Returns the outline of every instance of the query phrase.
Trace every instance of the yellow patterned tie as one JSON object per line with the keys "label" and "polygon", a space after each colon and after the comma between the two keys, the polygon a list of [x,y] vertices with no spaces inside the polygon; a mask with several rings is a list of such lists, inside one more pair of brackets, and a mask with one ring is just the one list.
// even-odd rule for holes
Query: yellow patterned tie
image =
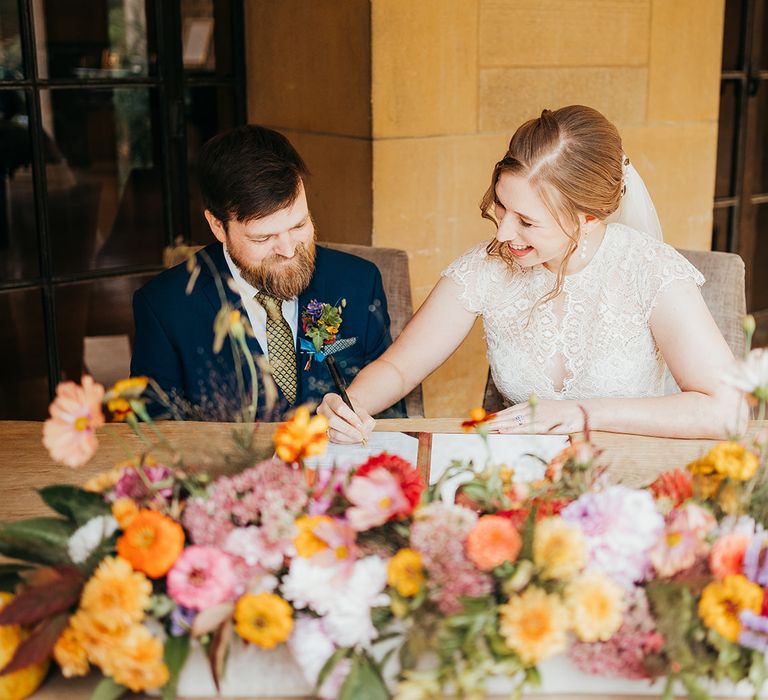
{"label": "yellow patterned tie", "polygon": [[293,334],[289,325],[282,314],[282,301],[259,291],[256,295],[257,302],[263,306],[267,314],[266,330],[268,359],[272,369],[272,375],[276,383],[290,404],[296,401],[297,382],[296,355]]}

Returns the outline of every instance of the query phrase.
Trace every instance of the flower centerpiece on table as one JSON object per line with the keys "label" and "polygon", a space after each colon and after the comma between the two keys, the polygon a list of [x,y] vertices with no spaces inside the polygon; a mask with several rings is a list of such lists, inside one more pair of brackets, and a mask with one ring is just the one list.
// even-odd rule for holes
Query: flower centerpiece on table
{"label": "flower centerpiece on table", "polygon": [[[86,377],[80,385],[61,385],[44,430],[44,442],[57,460],[76,468],[95,453],[105,415],[126,420],[141,437],[142,451],[81,486],[54,484],[39,491],[56,516],[0,525],[0,552],[15,561],[0,567],[0,587],[6,591],[0,611],[0,639],[17,630],[0,679],[43,666],[51,655],[68,679],[96,668],[105,676],[94,697],[157,689],[171,699],[190,650],[203,650],[217,685],[226,674],[227,660],[246,648],[290,655],[319,698],[425,700],[451,693],[467,698],[482,697],[490,677],[505,677],[511,693],[540,682],[540,663],[562,654],[584,672],[645,681],[665,679],[664,698],[682,688],[692,700],[707,698],[710,681],[749,681],[758,695],[765,679],[768,648],[768,523],[767,436],[721,442],[685,468],[663,473],[644,489],[612,483],[587,431],[548,463],[542,480],[523,484],[515,480],[514,464],[481,464],[450,503],[441,499],[442,481],[427,487],[420,471],[396,455],[380,454],[354,467],[306,469],[304,459],[325,450],[327,422],[302,407],[274,432],[275,456],[218,478],[192,469],[143,408],[146,379],[127,380],[106,391]],[[767,399],[760,356],[752,355],[730,377],[762,407]],[[475,410],[466,425],[485,437],[485,415]],[[445,477],[473,467],[456,462]],[[11,697],[22,697],[34,685],[29,683]]]}

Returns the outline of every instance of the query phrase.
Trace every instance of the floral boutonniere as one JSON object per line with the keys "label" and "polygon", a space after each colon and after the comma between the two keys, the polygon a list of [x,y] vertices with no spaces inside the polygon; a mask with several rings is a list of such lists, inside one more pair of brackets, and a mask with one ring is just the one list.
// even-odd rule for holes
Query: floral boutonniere
{"label": "floral boutonniere", "polygon": [[307,304],[301,315],[302,328],[306,337],[300,339],[300,350],[308,354],[308,359],[304,369],[308,370],[311,365],[312,359],[322,362],[334,354],[355,344],[357,338],[339,338],[339,333],[342,321],[342,311],[346,306],[346,300],[343,299],[335,305],[320,302],[314,299]]}

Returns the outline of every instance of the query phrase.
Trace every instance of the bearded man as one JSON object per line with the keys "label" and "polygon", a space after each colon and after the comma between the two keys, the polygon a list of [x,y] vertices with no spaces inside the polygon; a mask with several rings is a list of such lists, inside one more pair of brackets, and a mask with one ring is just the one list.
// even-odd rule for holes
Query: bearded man
{"label": "bearded man", "polygon": [[247,319],[254,334],[245,336],[250,354],[266,358],[278,393],[275,400],[270,379],[259,378],[259,419],[280,421],[293,407],[305,403],[319,403],[325,393],[334,389],[326,366],[315,359],[306,367],[309,355],[303,353],[299,342],[304,336],[301,315],[311,301],[336,305],[345,299],[339,338],[357,340],[334,356],[343,377],[349,382],[360,369],[383,353],[391,342],[387,305],[379,270],[373,264],[358,257],[315,245],[315,229],[306,198],[305,184],[308,172],[303,160],[284,135],[263,127],[249,124],[218,135],[204,145],[199,155],[198,172],[205,216],[217,242],[196,253],[200,274],[189,292],[190,274],[184,264],[163,272],[134,294],[135,335],[130,374],[152,377],[168,417],[208,420],[234,420],[241,416],[243,405],[251,402],[251,372],[242,347],[232,347],[229,336],[215,349],[214,322],[225,301]]}

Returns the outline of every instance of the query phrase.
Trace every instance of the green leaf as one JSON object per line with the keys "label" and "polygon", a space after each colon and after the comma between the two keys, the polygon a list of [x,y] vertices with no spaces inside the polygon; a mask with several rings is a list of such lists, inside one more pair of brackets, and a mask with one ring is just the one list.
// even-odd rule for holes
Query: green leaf
{"label": "green leaf", "polygon": [[162,696],[163,700],[175,700],[180,672],[184,665],[188,656],[190,645],[190,637],[186,635],[182,636],[169,636],[166,640],[164,646],[164,660],[169,672],[169,679],[162,691]]}
{"label": "green leaf", "polygon": [[696,678],[689,674],[681,674],[679,677],[685,688],[688,695],[689,700],[711,700],[710,694],[700,686]]}
{"label": "green leaf", "polygon": [[389,700],[390,696],[379,672],[374,668],[371,660],[365,653],[357,653],[353,658],[350,671],[341,689],[338,700]]}
{"label": "green leaf", "polygon": [[318,694],[324,683],[339,661],[349,655],[352,651],[351,649],[342,647],[337,649],[325,662],[318,675],[315,685],[315,694]]}
{"label": "green leaf", "polygon": [[111,677],[105,677],[97,686],[91,696],[90,700],[116,700],[126,694],[130,690],[126,687],[117,683]]}
{"label": "green leaf", "polygon": [[88,492],[77,486],[65,484],[56,484],[39,489],[38,493],[46,504],[55,511],[81,526],[94,517],[111,514],[110,508],[101,495],[96,493]]}
{"label": "green leaf", "polygon": [[58,518],[49,518],[41,517],[8,523],[0,523],[0,553],[10,558],[39,563],[50,564],[70,563],[67,546],[69,538],[77,528],[74,523]]}

